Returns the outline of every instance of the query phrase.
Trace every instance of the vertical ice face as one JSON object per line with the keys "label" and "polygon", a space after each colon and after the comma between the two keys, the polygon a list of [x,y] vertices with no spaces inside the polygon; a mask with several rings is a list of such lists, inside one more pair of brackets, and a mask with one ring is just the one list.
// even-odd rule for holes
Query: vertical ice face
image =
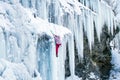
{"label": "vertical ice face", "polygon": [[[107,25],[109,33],[112,33],[113,35],[113,30],[114,18],[114,14],[110,6],[109,7],[106,3],[102,2],[101,2],[99,6],[100,6],[99,9],[99,16],[98,20],[99,18],[98,22],[100,22],[99,25],[101,28],[102,30],[103,25]],[[107,9],[106,10],[106,8],[107,8]],[[105,13],[106,13],[106,14],[105,15]]]}
{"label": "vertical ice face", "polygon": [[70,39],[70,41],[68,41],[68,44],[69,48],[68,46],[69,50],[69,62],[71,75],[72,76],[76,75],[75,74],[75,61],[74,57],[75,59],[74,52],[74,46],[71,45],[74,45],[74,41],[73,38],[74,40],[73,36],[70,36],[69,40]]}
{"label": "vertical ice face", "polygon": [[92,44],[94,44],[94,32],[93,19],[93,15],[95,14],[90,13],[92,12],[88,10],[86,11],[85,12],[85,16],[86,16],[84,25],[87,25],[85,26],[84,27],[84,28],[87,34],[88,42],[91,50],[92,48]]}
{"label": "vertical ice face", "polygon": [[58,56],[57,60],[56,58],[57,63],[56,61],[57,65],[56,67],[58,68],[56,68],[57,70],[57,80],[64,80],[65,78],[65,65],[66,53],[66,49],[67,41],[67,37],[63,37],[65,38],[61,39],[61,44],[62,44],[59,49]]}
{"label": "vertical ice face", "polygon": [[6,56],[6,47],[5,42],[5,38],[2,28],[0,28],[0,42],[1,40],[0,45],[0,52],[1,50],[0,54],[0,58],[5,58]]}
{"label": "vertical ice face", "polygon": [[[88,40],[88,43],[91,50],[94,43],[94,32],[96,28],[96,30],[98,39],[100,42],[100,35],[105,24],[108,26],[108,31],[113,34],[113,25],[115,25],[114,16],[114,15],[110,6],[107,6],[109,5],[103,2],[105,1],[95,0],[65,0],[67,1],[63,0],[38,0],[29,2],[29,0],[25,0],[27,1],[21,2],[23,5],[24,6],[30,7],[29,5],[33,4],[32,5],[32,7],[37,10],[37,16],[50,22],[53,23],[65,26],[73,32],[73,37],[71,41],[72,44],[69,44],[69,46],[73,46],[75,45],[78,51],[77,51],[79,56],[79,60],[82,61],[83,59],[83,50],[84,46],[83,42],[84,36],[83,38],[83,33],[84,31],[87,36]],[[70,63],[72,68],[71,69],[71,73],[74,74],[74,57],[70,57]],[[74,47],[72,47],[73,50],[68,52],[72,52],[70,54],[70,56],[74,54]],[[74,40],[77,43],[75,44],[74,45]],[[105,13],[107,14],[104,14]]]}
{"label": "vertical ice face", "polygon": [[41,36],[39,39],[38,37],[37,48],[38,63],[38,70],[41,74],[43,80],[52,80],[51,76],[52,78],[51,64],[51,54],[52,54],[50,50],[50,42],[49,41],[50,37],[46,35]]}
{"label": "vertical ice face", "polygon": [[11,37],[10,35],[8,40],[9,40],[8,44],[9,42],[9,53],[8,57],[9,61],[14,62],[20,62],[19,58],[20,60],[20,48],[18,46],[16,37],[11,35]]}

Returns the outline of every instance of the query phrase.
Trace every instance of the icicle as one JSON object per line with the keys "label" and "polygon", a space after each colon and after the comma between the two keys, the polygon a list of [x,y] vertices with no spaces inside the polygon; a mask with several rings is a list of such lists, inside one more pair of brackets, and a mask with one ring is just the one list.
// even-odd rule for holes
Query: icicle
{"label": "icicle", "polygon": [[102,29],[98,27],[101,27],[99,25],[99,21],[97,16],[94,16],[95,30],[96,28],[97,37],[100,43],[100,32],[101,34],[100,30],[101,31],[100,29]]}
{"label": "icicle", "polygon": [[90,0],[85,0],[85,6],[89,8],[90,6]]}
{"label": "icicle", "polygon": [[117,27],[116,25],[117,25],[116,19],[114,17],[113,22],[114,29],[118,28]]}
{"label": "icicle", "polygon": [[6,52],[5,41],[3,31],[0,27],[0,42],[1,40],[0,45],[0,58],[6,58]]}
{"label": "icicle", "polygon": [[[59,24],[58,21],[59,21],[59,17],[60,15],[58,14],[62,14],[58,11],[60,11],[60,6],[59,2],[55,0],[54,3],[54,7],[55,11],[54,14],[54,18],[55,22],[53,23],[58,24]],[[61,25],[61,24],[60,23],[60,25]]]}
{"label": "icicle", "polygon": [[73,36],[70,36],[70,40],[68,42],[69,54],[69,60],[70,70],[71,76],[74,76],[75,74],[75,63],[74,59],[75,61],[74,50],[74,42],[73,38],[74,40]]}
{"label": "icicle", "polygon": [[[51,59],[51,64],[50,62],[51,66],[51,70],[52,74],[51,78],[52,80],[56,79],[54,80],[59,80],[58,75],[58,71],[59,71],[58,67],[58,63],[57,65],[58,61],[56,57],[56,55],[55,51],[56,53],[55,48],[55,44],[53,42],[55,41],[53,39],[55,38],[51,39],[50,51],[51,57],[50,55]],[[60,62],[61,62],[61,61],[60,60]],[[61,71],[61,70],[60,69],[60,71]]]}
{"label": "icicle", "polygon": [[47,0],[37,0],[36,3],[36,7],[38,16],[43,19],[47,21],[48,21],[48,5],[46,1]]}
{"label": "icicle", "polygon": [[27,0],[20,0],[21,4],[25,7],[29,7],[29,1]]}
{"label": "icicle", "polygon": [[79,25],[80,28],[78,29],[79,31],[78,35],[79,33],[78,37],[78,41],[77,41],[79,45],[78,46],[78,56],[80,61],[82,62],[83,58],[83,39],[84,41],[83,36],[83,29],[82,20],[80,20]]}
{"label": "icicle", "polygon": [[75,45],[78,51],[77,50],[78,54],[78,56],[81,63],[83,59],[83,27],[82,23],[83,25],[82,18],[79,18],[83,16],[76,15],[75,18],[76,16],[75,21],[75,27],[74,31],[75,33],[75,37],[76,45]]}
{"label": "icicle", "polygon": [[87,11],[86,14],[86,25],[87,23],[86,27],[87,31],[86,29],[88,41],[90,49],[91,50],[92,49],[92,45],[94,42],[94,32],[93,19],[92,13],[89,11]]}
{"label": "icicle", "polygon": [[36,5],[36,0],[31,0],[31,6],[34,10]]}
{"label": "icicle", "polygon": [[106,12],[107,14],[107,15],[106,19],[107,17],[106,21],[107,21],[108,33],[110,33],[111,32],[110,27],[111,29],[110,22],[111,18],[110,14],[111,14],[109,7],[106,11],[108,12]]}
{"label": "icicle", "polygon": [[91,42],[93,46],[94,42],[94,24],[93,26],[94,18],[93,20],[94,14],[93,15],[91,11],[90,13],[90,21],[91,33]]}
{"label": "icicle", "polygon": [[95,15],[95,23],[96,25],[95,26],[98,39],[100,42],[100,37],[102,30],[102,20],[101,22],[102,18],[102,14],[101,10],[102,12],[101,7],[99,0],[97,4],[98,4],[98,13],[96,17]]}
{"label": "icicle", "polygon": [[113,26],[114,22],[114,13],[113,15],[112,10],[110,14],[111,16],[110,22],[111,24],[111,32],[112,36],[113,34],[114,24]]}
{"label": "icicle", "polygon": [[[114,20],[114,15],[111,8],[109,7],[111,6],[109,6],[102,1],[103,2],[98,2],[98,13],[97,17],[94,17],[98,20],[95,20],[95,22],[96,26],[95,26],[97,34],[99,40],[100,42],[100,35],[102,31],[102,29],[104,26],[105,24],[107,26],[108,30],[108,32],[113,34],[113,26],[114,22],[113,24]],[[97,22],[96,23],[96,21],[97,21]]]}

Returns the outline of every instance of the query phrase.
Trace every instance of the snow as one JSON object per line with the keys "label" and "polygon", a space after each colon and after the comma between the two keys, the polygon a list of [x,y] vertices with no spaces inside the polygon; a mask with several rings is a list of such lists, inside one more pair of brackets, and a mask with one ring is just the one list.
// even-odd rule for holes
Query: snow
{"label": "snow", "polygon": [[75,12],[79,15],[81,14],[80,6],[82,5],[77,1],[75,0],[65,0],[67,1],[63,0],[59,0],[61,5],[63,8],[63,10],[66,10],[64,11],[72,14]]}
{"label": "snow", "polygon": [[[27,69],[23,63],[12,63],[7,61],[3,59],[0,59],[0,74],[1,72],[0,76],[0,80],[22,80],[20,79],[25,80],[42,80],[39,74],[37,72],[37,77],[35,77],[35,78],[30,76],[29,71],[28,73]],[[38,78],[40,79],[35,79]]]}
{"label": "snow", "polygon": [[67,80],[81,80],[83,79],[76,76],[71,76],[66,79]]}
{"label": "snow", "polygon": [[119,50],[115,48],[116,49],[112,50],[112,58],[111,62],[113,66],[113,69],[111,70],[110,79],[108,80],[119,80],[120,79],[119,75],[120,77],[120,61],[119,63],[120,59],[120,54]]}
{"label": "snow", "polygon": [[120,58],[119,60],[120,55],[118,50],[116,49],[115,48],[112,52],[112,59],[111,63],[114,64],[114,69],[119,69],[120,67],[120,63],[119,62]]}
{"label": "snow", "polygon": [[91,77],[89,78],[95,79],[96,78],[95,74],[91,72],[89,76]]}
{"label": "snow", "polygon": [[119,47],[120,43],[119,45],[120,37],[120,33],[118,33],[115,37],[110,43],[112,56],[111,64],[113,65],[112,68],[111,73],[110,71],[110,76],[109,80],[119,80],[120,79],[119,75],[120,77],[120,61],[119,63],[120,59],[120,45]]}

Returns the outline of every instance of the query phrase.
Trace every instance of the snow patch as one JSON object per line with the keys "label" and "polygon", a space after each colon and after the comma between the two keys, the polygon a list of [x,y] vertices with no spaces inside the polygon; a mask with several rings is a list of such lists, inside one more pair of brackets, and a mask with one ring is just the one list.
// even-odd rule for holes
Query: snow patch
{"label": "snow patch", "polygon": [[71,76],[66,79],[67,80],[82,80],[82,78],[80,78],[77,76]]}
{"label": "snow patch", "polygon": [[[3,59],[0,59],[0,70],[1,68],[0,73],[1,73],[0,76],[0,80],[22,80],[20,79],[25,80],[35,80],[36,78],[35,76],[35,78],[31,76],[27,70],[27,69],[23,63],[12,63],[7,61]],[[41,78],[39,74],[38,73],[37,78],[39,78],[39,80],[41,80]]]}
{"label": "snow patch", "polygon": [[120,40],[120,31],[110,43],[112,56],[111,65],[112,63],[112,70],[110,71],[110,75],[109,80],[119,80],[120,78],[120,42],[119,44]]}

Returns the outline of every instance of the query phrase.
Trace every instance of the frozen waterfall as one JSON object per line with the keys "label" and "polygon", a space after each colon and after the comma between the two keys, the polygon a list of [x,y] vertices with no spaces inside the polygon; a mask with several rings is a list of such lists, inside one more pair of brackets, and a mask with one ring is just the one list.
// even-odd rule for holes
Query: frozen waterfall
{"label": "frozen waterfall", "polygon": [[[74,77],[71,79],[74,79],[75,75],[75,59],[74,55],[75,51],[74,46],[76,46],[79,57],[79,61],[83,62],[82,61],[84,56],[83,57],[84,41],[84,33],[86,34],[88,41],[90,50],[92,50],[92,46],[94,45],[94,37],[95,31],[96,29],[97,36],[100,42],[100,35],[102,31],[103,26],[106,24],[108,28],[109,33],[113,34],[113,29],[116,28],[116,22],[114,16],[114,14],[110,6],[107,5],[104,1],[96,0],[44,0],[0,0],[0,41],[3,43],[0,43],[0,58],[3,58],[9,60],[9,61],[18,63],[22,62],[27,68],[31,76],[35,76],[34,74],[35,70],[38,70],[43,80],[65,80],[65,71],[66,49],[68,45],[69,59],[69,63],[71,76]],[[55,35],[61,36],[60,37],[62,44],[59,49],[58,56],[58,58],[56,57],[55,52],[55,41],[52,33],[57,34]]]}
{"label": "frozen waterfall", "polygon": [[100,42],[100,35],[102,31],[102,29],[105,24],[108,25],[108,31],[113,34],[113,28],[117,27],[116,26],[114,15],[114,14],[111,8],[108,4],[103,1],[95,0],[78,0],[80,1],[74,0],[65,0],[67,1],[61,0],[40,0],[42,1],[36,0],[36,2],[31,0],[31,4],[28,0],[22,1],[24,0],[20,0],[22,5],[26,7],[30,7],[31,8],[36,9],[36,15],[40,17],[41,18],[53,23],[64,26],[71,30],[72,31],[74,35],[74,39],[72,39],[76,41],[77,50],[78,50],[79,59],[82,60],[83,56],[83,46],[84,48],[83,39],[83,33],[84,31],[87,35],[88,40],[90,48],[91,50],[94,43],[94,29],[96,29],[97,35]]}

